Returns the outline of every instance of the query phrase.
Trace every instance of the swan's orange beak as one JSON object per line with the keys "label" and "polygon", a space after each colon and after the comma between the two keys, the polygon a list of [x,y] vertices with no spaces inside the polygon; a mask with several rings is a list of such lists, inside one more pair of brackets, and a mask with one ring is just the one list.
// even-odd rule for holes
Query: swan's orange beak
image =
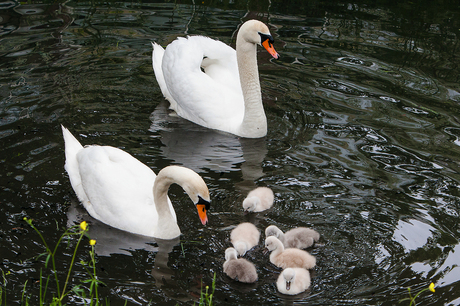
{"label": "swan's orange beak", "polygon": [[278,59],[279,57],[279,55],[274,48],[272,42],[269,41],[271,40],[267,38],[262,42],[262,46],[268,51],[273,58]]}
{"label": "swan's orange beak", "polygon": [[205,225],[208,221],[207,215],[206,212],[206,205],[204,204],[196,204],[197,209],[198,213],[200,219],[202,224]]}

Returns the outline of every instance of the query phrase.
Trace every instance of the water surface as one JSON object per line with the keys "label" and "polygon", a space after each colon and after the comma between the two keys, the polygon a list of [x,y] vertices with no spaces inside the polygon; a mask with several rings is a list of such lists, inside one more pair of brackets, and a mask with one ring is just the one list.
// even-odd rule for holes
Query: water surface
{"label": "water surface", "polygon": [[[394,305],[407,296],[407,286],[417,291],[434,281],[437,292],[422,294],[417,300],[424,305],[456,305],[460,303],[459,250],[460,75],[459,60],[460,8],[456,1],[416,3],[400,1],[395,4],[366,1],[344,2],[326,1],[195,2],[27,2],[4,1],[0,6],[0,97],[1,181],[0,213],[5,216],[0,227],[0,248],[8,304],[20,304],[24,283],[33,302],[38,294],[37,280],[45,258],[33,258],[44,251],[35,232],[22,219],[30,217],[53,246],[64,229],[83,219],[90,221],[90,237],[97,239],[98,276],[107,286],[100,291],[114,305],[181,304],[190,305],[199,298],[201,283],[209,286],[216,272],[215,305],[287,304],[332,305]],[[268,23],[281,59],[275,61],[261,48],[258,57],[263,98],[269,126],[268,136],[254,141],[205,129],[170,115],[151,68],[151,40],[165,46],[177,37],[196,34],[209,36],[234,46],[238,25],[252,17]],[[183,236],[170,243],[137,237],[108,227],[90,218],[76,199],[63,167],[64,157],[60,123],[69,128],[83,144],[111,145],[124,149],[157,172],[169,164],[180,164],[196,170],[208,184],[213,202],[208,226],[202,227],[187,196],[176,186],[170,190]],[[279,272],[262,253],[263,241],[245,256],[256,264],[260,280],[250,287],[233,282],[223,274],[224,249],[230,245],[229,231],[241,221],[251,221],[262,231],[272,223],[284,230],[298,226],[314,227],[322,236],[320,243],[309,251],[317,257],[317,266],[312,273],[312,287],[305,293],[291,298],[277,293],[275,282]],[[270,186],[277,196],[273,210],[255,215],[242,215],[241,203],[247,192],[256,186]],[[69,263],[74,240],[70,240],[58,258],[62,279]],[[85,279],[84,269],[77,264],[72,285]],[[87,260],[88,245],[79,252],[78,259]],[[71,295],[69,304],[82,304],[81,300]]]}

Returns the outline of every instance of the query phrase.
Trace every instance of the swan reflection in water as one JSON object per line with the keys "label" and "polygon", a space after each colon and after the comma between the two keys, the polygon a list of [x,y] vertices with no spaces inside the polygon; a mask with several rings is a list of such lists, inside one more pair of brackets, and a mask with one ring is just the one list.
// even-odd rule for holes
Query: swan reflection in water
{"label": "swan reflection in water", "polygon": [[236,187],[245,195],[257,186],[253,182],[263,176],[262,163],[267,153],[265,138],[243,138],[223,132],[206,128],[193,123],[177,116],[168,109],[169,103],[163,100],[156,108],[150,117],[152,123],[149,130],[157,135],[164,146],[161,147],[161,152],[164,157],[191,169],[199,173],[204,171],[224,172],[241,171],[242,175],[243,181],[238,183]]}
{"label": "swan reflection in water", "polygon": [[120,254],[132,256],[132,251],[143,249],[149,252],[155,253],[155,262],[151,273],[155,280],[155,285],[159,288],[168,283],[171,283],[174,273],[168,266],[168,261],[169,253],[174,249],[172,248],[180,243],[180,236],[174,239],[166,240],[138,235],[117,229],[107,225],[91,217],[82,206],[76,200],[72,202],[67,214],[68,219],[67,224],[68,228],[84,220],[90,223],[88,234],[91,238],[96,240],[95,253],[99,256],[109,256],[113,254]]}

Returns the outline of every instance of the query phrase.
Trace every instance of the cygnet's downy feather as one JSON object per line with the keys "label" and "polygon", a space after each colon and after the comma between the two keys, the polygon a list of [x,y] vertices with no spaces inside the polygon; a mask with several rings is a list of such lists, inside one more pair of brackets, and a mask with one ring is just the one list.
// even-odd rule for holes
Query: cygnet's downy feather
{"label": "cygnet's downy feather", "polygon": [[254,264],[243,258],[237,258],[237,251],[233,248],[227,248],[225,252],[225,257],[226,261],[223,265],[223,269],[224,273],[228,275],[231,278],[237,281],[245,283],[253,283],[257,281],[258,277],[256,269]]}
{"label": "cygnet's downy feather", "polygon": [[260,212],[271,208],[274,202],[274,193],[270,188],[266,187],[258,187],[250,192],[244,200],[243,203],[243,208],[245,212]]}
{"label": "cygnet's downy feather", "polygon": [[243,256],[246,252],[255,246],[259,243],[260,233],[258,229],[251,223],[245,222],[240,224],[232,230],[230,237],[231,241],[239,256]]}
{"label": "cygnet's downy feather", "polygon": [[311,283],[310,274],[308,270],[301,268],[287,268],[282,271],[278,278],[276,285],[279,292],[283,294],[290,295],[296,295],[303,292],[309,288]]}
{"label": "cygnet's downy feather", "polygon": [[280,229],[274,225],[271,225],[266,228],[265,233],[266,237],[273,236],[277,237],[283,244],[285,248],[293,248],[304,249],[310,247],[319,240],[320,234],[314,230],[309,228],[304,227],[300,227],[292,229],[284,233]]}
{"label": "cygnet's downy feather", "polygon": [[270,257],[270,261],[275,265],[283,269],[288,268],[293,268],[295,267],[309,269],[313,268],[316,264],[316,258],[310,254],[306,251],[294,248],[290,248],[284,249],[283,245],[279,239],[273,236],[271,236],[267,238],[266,237],[265,246],[271,252]]}

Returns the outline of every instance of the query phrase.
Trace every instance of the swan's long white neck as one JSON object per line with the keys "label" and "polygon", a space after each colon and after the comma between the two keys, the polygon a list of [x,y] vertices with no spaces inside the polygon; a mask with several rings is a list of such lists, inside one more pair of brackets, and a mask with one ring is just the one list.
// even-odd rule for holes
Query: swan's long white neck
{"label": "swan's long white neck", "polygon": [[176,237],[180,235],[180,229],[174,217],[171,212],[169,207],[167,194],[169,189],[170,185],[177,182],[175,173],[172,168],[168,167],[161,170],[155,180],[153,191],[155,205],[158,215],[158,220],[154,234],[155,238],[167,239],[171,239]]}
{"label": "swan's long white neck", "polygon": [[[261,90],[258,71],[257,60],[257,44],[246,41],[243,36],[244,27],[242,27],[238,34],[236,43],[237,59],[241,85],[244,99],[245,111],[243,121],[240,128],[239,135],[246,137],[251,137],[255,138],[265,136],[267,132],[267,122],[262,102]],[[250,135],[246,132],[249,131]]]}

